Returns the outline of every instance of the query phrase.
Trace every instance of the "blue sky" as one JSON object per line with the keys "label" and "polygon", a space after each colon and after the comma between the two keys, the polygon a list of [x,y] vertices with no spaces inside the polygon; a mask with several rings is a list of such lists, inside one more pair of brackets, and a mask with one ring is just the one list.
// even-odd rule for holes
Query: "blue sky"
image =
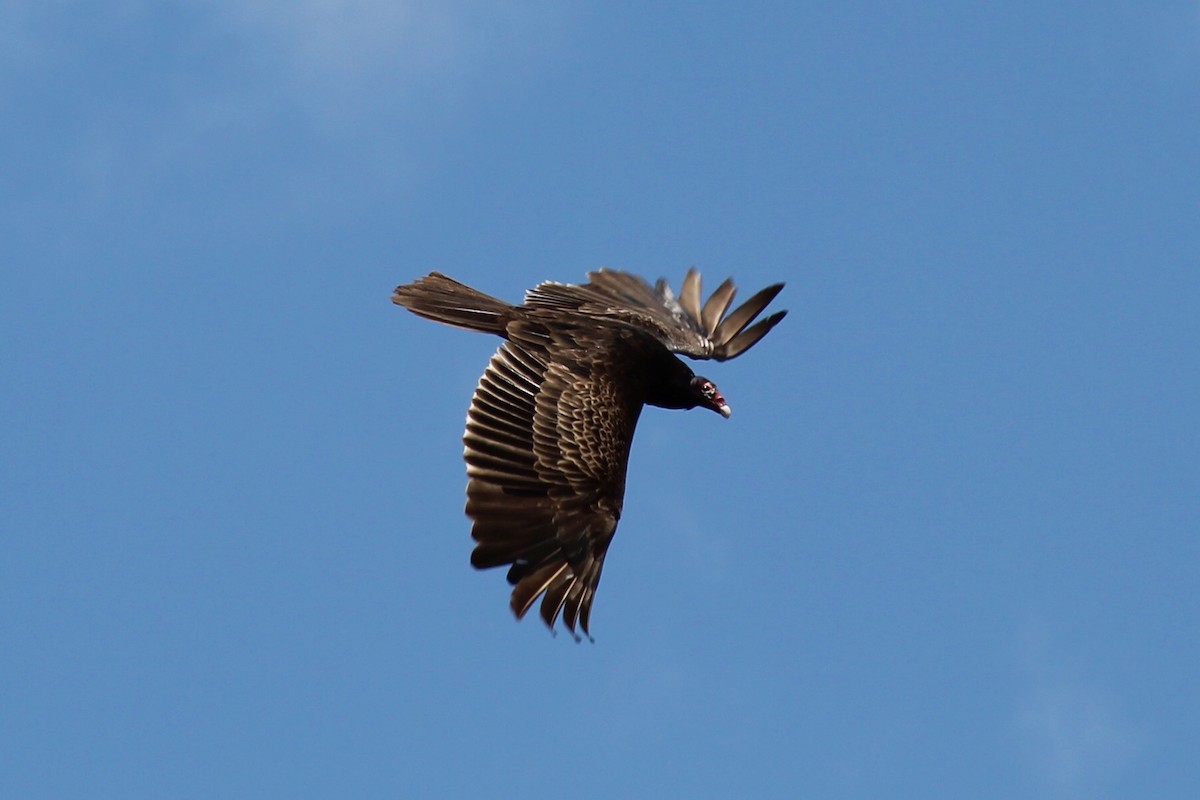
{"label": "blue sky", "polygon": [[[0,3],[0,253],[0,530],[0,795],[7,797],[431,797],[1192,798],[1200,782],[1199,431],[1200,239],[1200,4],[1187,2],[664,4],[409,2],[30,3]],[[594,646],[510,618],[503,574],[472,571],[460,437],[469,395],[497,342],[416,319],[388,302],[391,288],[435,268],[512,301],[541,279],[570,281],[603,264],[677,282],[690,264],[750,291],[782,279],[788,319],[743,359],[701,368],[720,385],[735,415],[647,411],[634,444],[625,509],[593,615]]]}

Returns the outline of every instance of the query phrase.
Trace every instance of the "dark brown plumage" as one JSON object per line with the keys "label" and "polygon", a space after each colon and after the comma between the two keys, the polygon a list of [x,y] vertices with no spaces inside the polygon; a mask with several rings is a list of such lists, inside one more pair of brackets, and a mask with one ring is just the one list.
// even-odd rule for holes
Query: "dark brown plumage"
{"label": "dark brown plumage", "polygon": [[464,439],[468,477],[466,514],[474,521],[472,564],[479,569],[508,566],[512,611],[521,619],[541,596],[540,615],[552,631],[560,614],[573,636],[578,628],[589,636],[590,614],[604,559],[620,518],[629,452],[636,423],[644,403],[677,410],[703,406],[728,417],[731,409],[713,383],[697,375],[672,353],[723,361],[747,351],[786,315],[784,310],[750,325],[784,286],[771,285],[727,315],[736,290],[731,280],[725,280],[702,306],[700,275],[689,269],[677,298],[663,279],[654,286],[629,273],[604,269],[589,274],[589,284],[571,286],[547,281],[528,291],[523,305],[513,306],[436,272],[396,289],[391,300],[419,315],[446,324],[499,335],[507,340],[492,358],[473,396]]}

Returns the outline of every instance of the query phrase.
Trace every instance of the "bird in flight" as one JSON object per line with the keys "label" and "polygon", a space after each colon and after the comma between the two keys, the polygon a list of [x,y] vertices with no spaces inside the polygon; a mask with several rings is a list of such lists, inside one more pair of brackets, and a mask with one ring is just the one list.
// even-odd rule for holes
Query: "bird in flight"
{"label": "bird in flight", "polygon": [[588,636],[591,611],[606,553],[621,515],[627,465],[635,426],[644,404],[671,409],[708,408],[728,419],[732,409],[713,382],[695,374],[674,352],[696,359],[729,360],[751,348],[787,314],[782,310],[753,323],[784,286],[781,282],[765,288],[728,314],[736,289],[729,278],[701,305],[701,278],[694,268],[688,271],[677,297],[662,278],[653,286],[637,275],[605,268],[591,273],[583,286],[545,281],[527,292],[521,305],[509,304],[436,272],[395,289],[392,301],[423,317],[454,326],[498,335],[506,340],[492,358],[472,397],[464,439],[468,479],[466,513],[473,520],[471,565],[479,569],[508,567],[512,611],[520,620],[541,596],[540,616],[552,632],[559,617],[578,641],[577,628]]}

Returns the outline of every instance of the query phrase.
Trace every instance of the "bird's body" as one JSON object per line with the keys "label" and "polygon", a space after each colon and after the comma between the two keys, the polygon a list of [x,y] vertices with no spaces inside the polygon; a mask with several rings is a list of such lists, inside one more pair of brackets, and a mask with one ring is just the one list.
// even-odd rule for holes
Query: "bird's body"
{"label": "bird's body", "polygon": [[422,316],[451,325],[497,334],[507,340],[492,358],[474,394],[464,436],[464,456],[468,466],[467,513],[474,521],[472,564],[479,569],[508,565],[512,610],[520,619],[541,595],[540,615],[551,630],[560,613],[569,630],[589,632],[590,611],[606,553],[621,515],[626,469],[635,426],[644,404],[676,409],[705,406],[727,417],[730,409],[712,382],[698,376],[672,352],[722,360],[744,353],[784,316],[781,311],[746,329],[783,285],[769,287],[728,316],[724,315],[734,291],[727,280],[700,309],[698,274],[690,270],[678,301],[661,280],[657,288],[628,273],[603,270],[589,274],[591,282],[582,286],[544,283],[527,293],[525,303],[516,307],[437,273],[397,288],[392,301]]}

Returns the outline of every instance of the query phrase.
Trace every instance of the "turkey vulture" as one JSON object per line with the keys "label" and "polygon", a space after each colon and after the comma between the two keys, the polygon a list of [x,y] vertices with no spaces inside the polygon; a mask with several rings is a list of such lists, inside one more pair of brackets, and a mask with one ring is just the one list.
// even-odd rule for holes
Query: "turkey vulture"
{"label": "turkey vulture", "polygon": [[694,268],[687,272],[678,298],[661,278],[654,287],[633,273],[604,269],[590,273],[584,286],[545,282],[527,292],[523,305],[513,306],[436,272],[396,289],[392,301],[423,317],[462,328],[496,334],[506,339],[492,358],[473,395],[464,436],[468,479],[466,513],[473,520],[471,565],[479,569],[508,566],[512,610],[520,620],[541,595],[540,615],[552,632],[559,615],[577,640],[576,626],[590,638],[589,618],[605,555],[620,519],[628,457],[636,423],[644,403],[670,409],[708,408],[728,418],[732,410],[711,380],[697,375],[672,352],[699,359],[729,360],[750,349],[787,314],[782,310],[750,325],[784,286],[773,284],[727,315],[736,290],[728,279],[701,306],[701,278]]}

